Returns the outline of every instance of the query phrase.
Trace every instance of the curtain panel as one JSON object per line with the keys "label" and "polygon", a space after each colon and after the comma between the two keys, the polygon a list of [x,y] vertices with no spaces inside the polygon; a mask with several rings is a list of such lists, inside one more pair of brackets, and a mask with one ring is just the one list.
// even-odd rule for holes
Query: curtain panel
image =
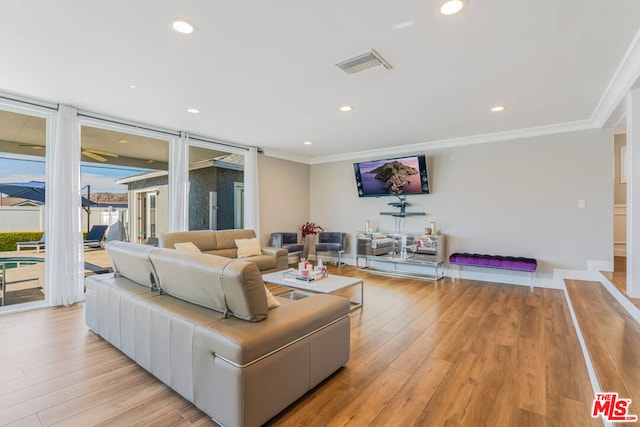
{"label": "curtain panel", "polygon": [[258,149],[252,146],[245,154],[244,175],[244,229],[254,229],[257,236],[260,240],[260,226],[259,203],[258,180]]}
{"label": "curtain panel", "polygon": [[168,180],[169,190],[169,220],[168,231],[172,232],[188,230],[188,212],[189,162],[189,138],[187,133],[181,132],[180,137],[171,139],[169,143],[169,176]]}
{"label": "curtain panel", "polygon": [[46,263],[47,289],[50,305],[69,305],[84,299],[83,240],[81,226],[80,172],[79,168],[81,148],[80,141],[80,126],[75,108],[60,105],[55,122],[54,138],[47,146],[46,187],[46,198],[47,214],[45,224],[45,231],[47,236]]}

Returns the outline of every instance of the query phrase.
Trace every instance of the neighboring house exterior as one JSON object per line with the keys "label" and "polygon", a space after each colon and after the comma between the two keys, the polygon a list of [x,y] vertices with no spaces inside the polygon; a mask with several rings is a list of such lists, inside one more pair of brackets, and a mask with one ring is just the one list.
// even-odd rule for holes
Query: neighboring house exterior
{"label": "neighboring house exterior", "polygon": [[[221,162],[214,159],[191,165],[189,173],[189,230],[213,230],[242,228],[243,208],[244,174],[242,164]],[[126,184],[128,188],[129,207],[128,220],[128,232],[131,240],[143,243],[149,238],[156,238],[161,232],[168,231],[169,223],[169,191],[167,171],[153,171],[117,180],[116,184]]]}

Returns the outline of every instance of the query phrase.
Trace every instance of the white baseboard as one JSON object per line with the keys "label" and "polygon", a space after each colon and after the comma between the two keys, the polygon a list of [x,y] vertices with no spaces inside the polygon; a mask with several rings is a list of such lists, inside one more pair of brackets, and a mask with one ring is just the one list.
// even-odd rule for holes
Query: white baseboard
{"label": "white baseboard", "polygon": [[562,281],[566,279],[573,280],[599,281],[600,274],[596,271],[576,270],[562,269],[553,269],[553,277],[555,281]]}
{"label": "white baseboard", "polygon": [[640,310],[612,283],[603,275],[601,273],[599,279],[598,279],[609,292],[625,309],[636,321],[640,323]]}
{"label": "white baseboard", "polygon": [[[528,287],[532,284],[528,273],[508,270],[502,270],[474,267],[466,267],[459,269],[454,267],[445,270],[445,275],[453,279],[458,278],[496,283],[519,285]],[[559,283],[552,279],[535,276],[533,279],[533,286],[536,287],[556,289],[562,289],[564,284],[560,281]]]}
{"label": "white baseboard", "polygon": [[587,271],[592,272],[607,271],[612,272],[614,269],[613,260],[609,261],[595,260],[587,260]]}
{"label": "white baseboard", "polygon": [[[535,276],[533,280],[534,287],[553,289],[565,289],[564,279],[573,280],[602,281],[602,276],[599,271],[613,271],[613,262],[601,260],[587,260],[587,270],[554,269],[552,278]],[[496,283],[530,286],[530,278],[528,273],[508,270],[502,270],[474,267],[467,267],[461,268],[453,267],[445,268],[444,275],[453,279],[458,278]],[[355,258],[343,255],[342,262],[348,265],[355,265]],[[323,257],[323,261],[330,262],[337,261],[337,257]]]}
{"label": "white baseboard", "polygon": [[626,256],[627,252],[626,243],[624,244],[618,243],[614,243],[614,256]]}

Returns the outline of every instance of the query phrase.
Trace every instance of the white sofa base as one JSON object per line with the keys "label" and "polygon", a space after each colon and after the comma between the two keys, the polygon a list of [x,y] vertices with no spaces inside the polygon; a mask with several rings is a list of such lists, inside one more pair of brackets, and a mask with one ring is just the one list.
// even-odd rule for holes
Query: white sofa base
{"label": "white sofa base", "polygon": [[[89,276],[86,281],[86,322],[90,329],[115,346],[145,369],[224,426],[259,426],[280,412],[338,369],[346,364],[349,358],[350,323],[347,299],[342,307],[336,309],[336,300],[324,299],[338,297],[319,295],[295,301],[280,299],[284,306],[270,311],[268,318],[261,322],[254,323],[234,318],[223,318],[221,313],[166,295],[161,295],[124,277],[111,274]],[[234,356],[238,341],[242,343],[243,337],[249,337],[239,356]],[[329,321],[319,321],[312,315],[317,310],[320,318],[333,318]],[[300,330],[300,336],[294,336],[296,328]],[[275,341],[274,348],[269,348],[271,341]],[[257,349],[266,348],[264,355]],[[256,357],[246,356],[255,353]],[[260,339],[263,335],[269,339]]]}

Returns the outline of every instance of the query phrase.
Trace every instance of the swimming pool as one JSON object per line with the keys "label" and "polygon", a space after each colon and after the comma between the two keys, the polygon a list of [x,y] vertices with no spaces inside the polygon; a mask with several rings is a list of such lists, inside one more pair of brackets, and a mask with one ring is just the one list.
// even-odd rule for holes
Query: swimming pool
{"label": "swimming pool", "polygon": [[18,257],[17,257],[0,257],[0,269],[3,264],[5,269],[10,269],[44,262],[43,258]]}

